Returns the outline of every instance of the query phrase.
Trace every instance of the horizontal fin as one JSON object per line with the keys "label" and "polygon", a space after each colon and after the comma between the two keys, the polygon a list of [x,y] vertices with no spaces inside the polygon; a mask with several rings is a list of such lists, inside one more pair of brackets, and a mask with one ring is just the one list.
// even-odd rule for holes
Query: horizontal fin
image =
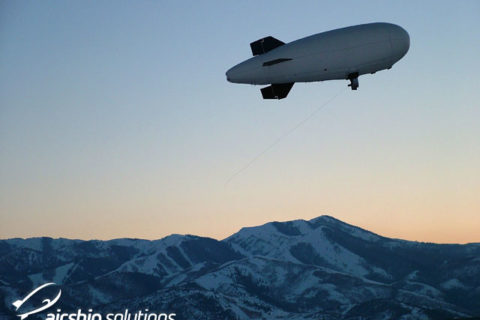
{"label": "horizontal fin", "polygon": [[267,87],[261,89],[261,92],[264,99],[282,99],[286,97],[293,86],[294,84],[293,82],[291,83],[277,84],[273,84]]}
{"label": "horizontal fin", "polygon": [[269,66],[284,62],[292,60],[292,58],[280,58],[278,59],[277,59],[269,61],[263,63],[263,66]]}
{"label": "horizontal fin", "polygon": [[270,36],[263,38],[251,43],[250,44],[251,49],[254,56],[263,54],[285,44],[285,43],[271,36]]}

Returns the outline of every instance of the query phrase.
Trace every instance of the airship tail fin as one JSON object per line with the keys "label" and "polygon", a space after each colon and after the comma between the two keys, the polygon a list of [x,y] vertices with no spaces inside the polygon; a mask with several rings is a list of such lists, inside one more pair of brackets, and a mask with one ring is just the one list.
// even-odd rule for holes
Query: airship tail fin
{"label": "airship tail fin", "polygon": [[261,92],[264,99],[282,99],[286,97],[291,89],[293,87],[294,83],[285,83],[283,84],[273,84],[267,87],[261,89]]}
{"label": "airship tail fin", "polygon": [[271,36],[266,37],[253,42],[250,45],[252,52],[253,56],[260,55],[265,53],[285,44],[285,43]]}

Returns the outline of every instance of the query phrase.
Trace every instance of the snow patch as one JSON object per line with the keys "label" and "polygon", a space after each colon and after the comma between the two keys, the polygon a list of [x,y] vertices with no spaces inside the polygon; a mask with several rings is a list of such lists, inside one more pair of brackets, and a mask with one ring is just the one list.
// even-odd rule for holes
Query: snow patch
{"label": "snow patch", "polygon": [[62,266],[55,269],[55,275],[53,278],[53,282],[55,282],[57,284],[62,284],[68,276],[69,274],[69,272],[74,265],[74,263],[73,262]]}
{"label": "snow patch", "polygon": [[460,289],[465,289],[466,287],[464,284],[457,279],[455,278],[454,278],[444,282],[439,286],[447,290],[459,288]]}

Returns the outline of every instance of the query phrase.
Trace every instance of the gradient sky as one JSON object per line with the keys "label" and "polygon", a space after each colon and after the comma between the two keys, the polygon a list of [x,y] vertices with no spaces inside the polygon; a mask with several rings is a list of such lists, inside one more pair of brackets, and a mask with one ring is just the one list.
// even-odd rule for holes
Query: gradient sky
{"label": "gradient sky", "polygon": [[[202,235],[221,239],[245,227],[277,220],[310,219],[325,213],[385,236],[431,242],[480,242],[480,1],[429,1],[79,1],[0,1],[0,238],[43,236],[94,239],[129,237],[155,239],[174,233]],[[410,52],[390,70],[361,77],[359,91],[344,90],[337,99],[226,184],[227,180],[259,153],[347,85],[347,80],[295,85],[285,101],[262,101],[259,87],[227,83],[225,70],[252,55],[248,43],[270,34],[286,43],[304,36],[345,26],[378,21],[393,22],[405,28],[411,36]]]}

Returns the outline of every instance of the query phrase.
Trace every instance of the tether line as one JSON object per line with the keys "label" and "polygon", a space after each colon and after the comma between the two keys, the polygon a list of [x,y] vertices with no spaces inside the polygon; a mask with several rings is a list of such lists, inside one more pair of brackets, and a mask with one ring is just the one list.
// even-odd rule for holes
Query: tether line
{"label": "tether line", "polygon": [[343,88],[331,98],[312,111],[309,115],[300,121],[295,125],[281,135],[262,151],[256,155],[247,163],[233,174],[233,175],[229,177],[225,183],[225,187],[237,176],[246,170],[254,163],[264,155],[272,149],[284,139],[293,133],[311,119],[319,112],[336,99],[339,95],[345,91],[345,88]]}

